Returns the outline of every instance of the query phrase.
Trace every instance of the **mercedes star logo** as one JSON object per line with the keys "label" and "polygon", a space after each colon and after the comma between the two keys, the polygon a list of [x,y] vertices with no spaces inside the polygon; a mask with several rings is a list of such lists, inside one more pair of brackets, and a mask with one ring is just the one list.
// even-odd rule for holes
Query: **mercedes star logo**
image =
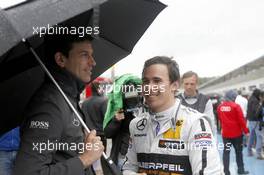
{"label": "mercedes star logo", "polygon": [[140,130],[144,130],[145,127],[147,123],[147,119],[144,118],[142,119],[141,120],[137,122],[137,129]]}

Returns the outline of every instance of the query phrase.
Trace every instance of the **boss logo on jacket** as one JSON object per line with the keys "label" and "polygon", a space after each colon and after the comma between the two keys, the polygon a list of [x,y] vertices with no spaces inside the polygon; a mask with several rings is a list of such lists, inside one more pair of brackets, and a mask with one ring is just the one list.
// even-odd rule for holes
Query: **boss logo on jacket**
{"label": "boss logo on jacket", "polygon": [[31,121],[30,124],[29,128],[36,129],[49,129],[49,122],[47,121]]}

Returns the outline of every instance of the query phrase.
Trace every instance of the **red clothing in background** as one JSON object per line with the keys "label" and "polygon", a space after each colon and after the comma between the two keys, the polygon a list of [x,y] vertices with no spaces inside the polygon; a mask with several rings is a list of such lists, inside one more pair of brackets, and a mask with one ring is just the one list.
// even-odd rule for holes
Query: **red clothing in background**
{"label": "red clothing in background", "polygon": [[237,104],[235,102],[229,101],[225,101],[219,105],[217,109],[218,116],[222,126],[222,136],[225,138],[234,138],[242,135],[244,131],[245,134],[249,132],[248,128],[246,126],[246,122],[244,116],[243,118],[243,113],[241,107]]}

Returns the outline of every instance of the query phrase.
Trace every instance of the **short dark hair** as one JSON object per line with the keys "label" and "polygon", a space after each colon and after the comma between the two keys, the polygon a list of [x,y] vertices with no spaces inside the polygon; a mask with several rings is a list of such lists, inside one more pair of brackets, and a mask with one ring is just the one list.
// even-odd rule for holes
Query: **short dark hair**
{"label": "short dark hair", "polygon": [[167,66],[168,71],[169,75],[169,79],[171,83],[177,81],[181,80],[180,79],[179,67],[176,61],[169,57],[165,56],[157,56],[152,58],[145,61],[145,62],[142,74],[142,78],[144,74],[146,69],[147,68],[152,65],[157,64],[162,64]]}
{"label": "short dark hair", "polygon": [[182,77],[182,80],[186,78],[191,78],[189,77],[195,76],[196,78],[197,83],[198,81],[199,77],[198,79],[198,74],[192,71],[187,71],[189,72],[185,72]]}
{"label": "short dark hair", "polygon": [[68,57],[69,56],[69,52],[72,48],[74,43],[78,43],[86,41],[91,42],[93,39],[91,35],[85,35],[82,37],[81,37],[77,34],[55,34],[49,35],[51,34],[46,34],[44,37],[44,47],[45,55],[44,62],[46,62],[46,64],[51,66],[56,64],[54,57],[54,56],[57,52],[61,52],[64,56]]}

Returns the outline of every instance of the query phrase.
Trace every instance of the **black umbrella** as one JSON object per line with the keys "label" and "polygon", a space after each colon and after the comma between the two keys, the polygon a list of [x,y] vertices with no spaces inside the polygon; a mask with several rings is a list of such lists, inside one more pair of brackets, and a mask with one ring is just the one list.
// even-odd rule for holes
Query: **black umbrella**
{"label": "black umbrella", "polygon": [[125,57],[131,53],[135,45],[160,12],[166,7],[163,3],[162,5],[158,0],[110,0],[100,6],[100,18],[99,22],[100,30],[100,40],[95,40],[94,46],[95,52],[95,58],[98,60],[93,72],[93,78],[95,78],[105,71],[111,66],[118,61]]}
{"label": "black umbrella", "polygon": [[0,134],[18,125],[22,120],[21,115],[30,97],[43,80],[44,73],[43,72],[38,65],[36,60],[22,42],[22,38],[28,39],[38,52],[38,54],[42,56],[42,45],[41,45],[43,38],[38,35],[33,35],[33,27],[45,27],[49,25],[54,25],[58,23],[76,20],[77,21],[75,17],[79,17],[87,21],[91,18],[94,7],[99,5],[106,0],[91,1],[85,0],[62,0],[58,1],[50,0],[43,1],[39,0],[35,0],[6,10],[0,10],[0,72],[1,76],[0,85],[0,103],[2,111],[2,120],[0,126]]}
{"label": "black umbrella", "polygon": [[[1,50],[5,53],[6,48],[8,51],[8,47],[12,46],[12,44],[19,49],[16,49],[17,52],[12,51],[3,56],[2,62],[7,62],[10,57],[14,60],[15,59],[11,57],[14,55],[19,58],[19,54],[25,54],[25,52],[30,51],[39,63],[42,68],[44,71],[50,78],[57,87],[70,107],[79,119],[82,125],[89,134],[90,131],[78,113],[60,87],[48,70],[42,62],[38,55],[32,47],[30,43],[26,40],[27,36],[27,35],[31,36],[23,30],[19,30],[20,28],[16,25],[21,23],[13,23],[13,16],[8,14],[8,13],[3,12],[1,13],[4,24],[9,28],[6,29],[9,29],[12,36],[10,40],[10,42],[6,41],[7,47],[3,47],[2,45]],[[103,153],[103,157],[104,157],[111,173],[112,174],[116,175],[120,175],[122,174],[110,158],[107,157],[105,153]],[[63,13],[63,17],[59,17],[61,18],[60,20],[64,18],[68,19],[73,16],[79,15],[76,10],[76,14],[68,13]],[[5,41],[9,31],[4,29],[6,28],[4,27],[0,27],[6,32],[2,32],[3,35],[2,40]],[[38,4],[30,4],[28,5],[32,8],[37,7],[36,9],[40,10],[43,8],[39,9],[40,5],[44,5],[41,3]],[[19,45],[21,39],[22,43],[26,46],[26,49],[25,49]],[[89,6],[88,10],[92,8],[94,6],[91,6],[91,2],[88,2]],[[52,26],[57,20],[52,20],[50,21]],[[35,75],[39,75],[37,71]],[[34,73],[31,70],[30,74]],[[22,80],[26,77],[21,77]],[[23,16],[24,13],[19,14]],[[80,1],[78,2],[82,3],[84,2]],[[38,23],[41,25],[44,23]],[[34,84],[34,81],[30,83]],[[63,10],[64,8],[66,6],[63,6]],[[50,4],[48,5],[52,5],[54,4]],[[38,83],[41,81],[37,81]],[[16,85],[12,85],[10,86],[14,86]],[[60,9],[55,9],[58,10]]]}
{"label": "black umbrella", "polygon": [[[36,54],[29,44],[28,45],[34,56],[28,50],[22,42],[20,42],[22,38],[26,38],[36,50],[38,55],[43,56],[42,51],[42,39],[37,35],[33,35],[33,26],[42,26],[53,25],[59,23],[72,26],[85,26],[98,23],[100,30],[100,35],[95,39],[93,44],[95,52],[95,56],[97,63],[95,70],[94,77],[100,74],[117,61],[128,55],[132,50],[134,46],[154,19],[165,6],[157,1],[151,0],[111,0],[103,4],[95,10],[83,10],[86,9],[91,9],[93,6],[103,2],[96,0],[97,4],[93,4],[92,1],[83,0],[77,1],[67,1],[34,1],[4,12],[0,10],[0,19],[1,23],[0,34],[1,45],[0,50],[1,55],[0,60],[0,102],[2,110],[2,120],[0,126],[0,134],[18,125],[22,120],[21,115],[27,103],[34,92],[39,86],[43,80],[44,74],[43,69],[40,68],[35,60]],[[73,6],[72,5],[76,6],[74,11],[68,14],[68,8]],[[63,5],[63,2],[68,5]]]}
{"label": "black umbrella", "polygon": [[[16,45],[21,41],[21,37],[25,38],[29,38],[34,34],[36,34],[34,29],[42,27],[47,27],[49,23],[49,25],[54,25],[60,23],[78,15],[86,12],[93,8],[107,1],[105,0],[47,0],[43,1],[39,0],[28,0],[28,2],[10,9],[2,10],[0,12],[0,19],[1,23],[0,28],[1,33],[0,34],[0,54],[1,56]],[[83,19],[85,17],[88,22],[90,18],[86,15],[83,15]],[[3,57],[1,57],[0,62],[3,62]]]}
{"label": "black umbrella", "polygon": [[[134,0],[111,0],[102,5],[94,10],[88,10],[104,1],[96,1],[96,2],[84,0],[74,1],[69,0],[59,1],[36,1],[36,0],[5,11],[0,11],[0,19],[1,23],[0,32],[0,39],[1,43],[0,50],[1,57],[0,58],[0,90],[2,114],[3,115],[0,130],[0,134],[18,125],[24,119],[20,116],[29,100],[35,91],[43,81],[44,74],[43,70],[52,78],[45,66],[37,55],[43,56],[43,51],[42,39],[38,34],[43,30],[34,30],[43,27],[51,26],[60,23],[71,26],[86,26],[99,24],[100,34],[93,44],[98,65],[95,75],[99,75],[111,65],[131,52],[134,46],[157,15],[165,6],[156,1]],[[69,105],[79,118],[85,129],[89,132],[89,130],[58,85],[57,86]],[[104,154],[104,158],[107,159],[111,169],[115,174],[119,174],[112,161]],[[43,69],[40,69],[35,59],[36,58]],[[24,42],[20,42],[23,37]]]}
{"label": "black umbrella", "polygon": [[[35,91],[43,81],[44,73],[35,59],[22,42],[20,42],[22,37],[27,38],[31,44],[36,50],[40,57],[43,57],[42,50],[42,39],[37,35],[33,35],[33,27],[52,25],[59,23],[66,25],[78,26],[99,25],[100,35],[94,40],[93,44],[97,65],[93,71],[93,77],[98,76],[119,60],[131,53],[133,47],[156,17],[166,6],[155,0],[110,0],[106,2],[98,0],[94,1],[82,0],[77,1],[67,0],[56,1],[52,0],[40,1],[36,0],[4,11],[0,11],[0,44],[0,97],[1,115],[3,116],[0,123],[0,134],[6,131],[17,126],[23,119],[21,115],[27,103]],[[86,10],[98,5],[102,3],[99,8],[94,8],[97,10]]]}

